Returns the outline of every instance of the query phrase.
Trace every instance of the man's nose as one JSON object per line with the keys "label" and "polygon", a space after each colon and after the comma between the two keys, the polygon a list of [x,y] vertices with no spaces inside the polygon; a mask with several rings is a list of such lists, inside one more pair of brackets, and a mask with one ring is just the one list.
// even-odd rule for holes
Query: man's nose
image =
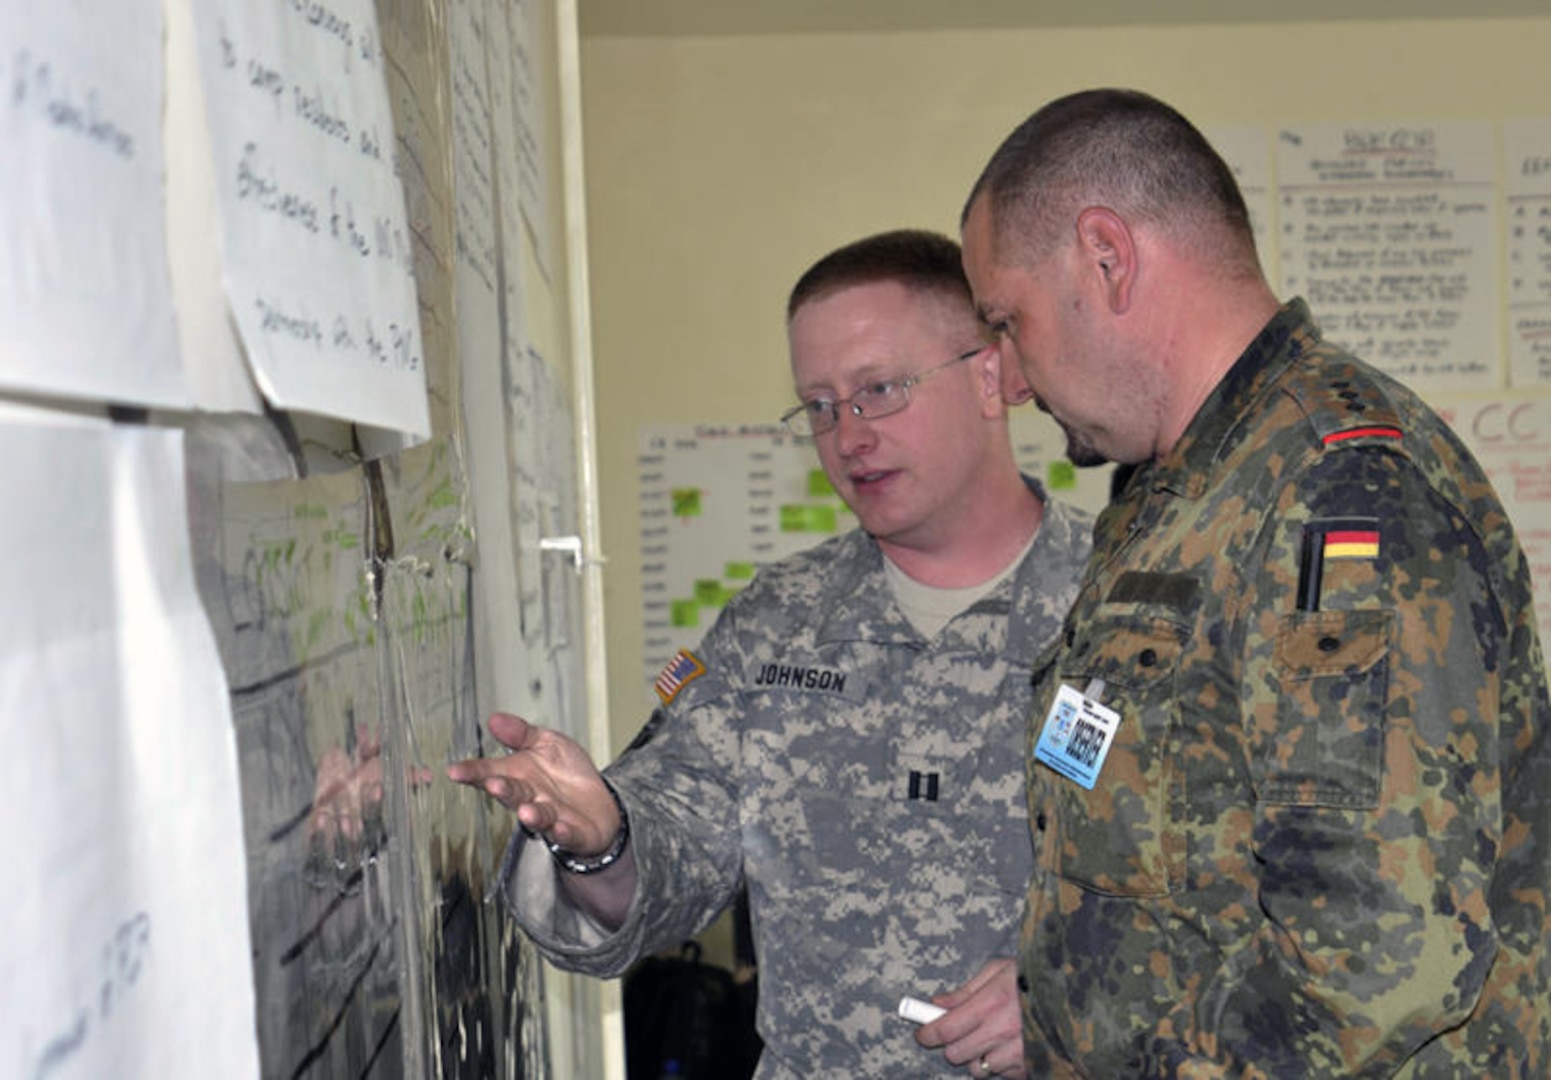
{"label": "man's nose", "polygon": [[875,441],[875,433],[872,426],[873,421],[858,414],[850,401],[839,405],[837,410],[835,436],[840,454],[849,456],[869,448]]}
{"label": "man's nose", "polygon": [[1018,405],[1031,400],[1035,393],[1024,375],[1023,370],[1015,351],[1010,349],[1004,344],[997,344],[1000,360],[1000,375],[1001,391],[1004,401],[1009,405]]}

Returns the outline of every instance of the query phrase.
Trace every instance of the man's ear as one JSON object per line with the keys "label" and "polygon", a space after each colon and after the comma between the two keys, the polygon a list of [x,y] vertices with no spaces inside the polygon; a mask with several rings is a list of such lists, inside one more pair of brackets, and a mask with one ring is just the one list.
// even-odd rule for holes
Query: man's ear
{"label": "man's ear", "polygon": [[1111,312],[1123,315],[1129,308],[1137,274],[1138,249],[1131,228],[1117,212],[1101,205],[1083,209],[1077,220],[1078,249],[1086,267],[1091,270]]}
{"label": "man's ear", "polygon": [[1003,361],[1000,349],[989,343],[969,362],[973,367],[976,375],[983,416],[988,419],[996,419],[1007,415],[1008,407],[1003,397],[1001,379],[1001,365]]}

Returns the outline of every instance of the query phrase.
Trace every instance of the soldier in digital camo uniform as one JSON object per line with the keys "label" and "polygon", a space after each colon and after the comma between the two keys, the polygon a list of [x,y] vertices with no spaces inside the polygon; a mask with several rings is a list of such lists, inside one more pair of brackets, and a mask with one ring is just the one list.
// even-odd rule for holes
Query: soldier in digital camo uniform
{"label": "soldier in digital camo uniform", "polygon": [[[795,287],[787,317],[798,404],[786,419],[812,438],[828,478],[859,519],[862,528],[766,568],[728,605],[696,651],[681,653],[657,681],[661,707],[603,780],[574,742],[511,717],[493,716],[490,729],[517,753],[453,766],[452,778],[481,786],[556,848],[515,837],[502,872],[511,911],[546,956],[566,968],[606,977],[703,929],[747,883],[758,959],[762,1080],[1025,1075],[1013,957],[1032,858],[1024,793],[1023,750],[1033,659],[1055,638],[1090,547],[1091,518],[1052,503],[1018,473],[1010,447],[996,351],[987,345],[973,310],[957,244],[945,237],[910,231],[871,237],[822,258]],[[933,998],[950,1011],[919,1029],[894,1014],[902,995]]]}
{"label": "soldier in digital camo uniform", "polygon": [[963,222],[966,265],[982,316],[1000,337],[1009,400],[1032,396],[1066,428],[1073,459],[1141,463],[1119,500],[1098,519],[1093,557],[1059,645],[1038,660],[1029,802],[1037,856],[1019,963],[1030,1073],[1047,1076],[1541,1078],[1551,1075],[1546,899],[1551,860],[1550,712],[1526,562],[1498,499],[1470,454],[1416,395],[1321,338],[1301,300],[1279,306],[1260,273],[1245,206],[1228,169],[1184,117],[1144,94],[1096,90],[1060,99],[1032,116],[995,153],[970,197]]}

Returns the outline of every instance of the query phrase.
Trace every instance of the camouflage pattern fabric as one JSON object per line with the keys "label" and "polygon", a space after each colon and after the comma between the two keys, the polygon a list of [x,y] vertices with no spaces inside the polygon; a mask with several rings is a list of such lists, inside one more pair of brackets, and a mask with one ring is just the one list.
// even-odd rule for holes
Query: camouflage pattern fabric
{"label": "camouflage pattern fabric", "polygon": [[1057,634],[1090,549],[1091,517],[1047,500],[1039,535],[1018,570],[925,642],[894,603],[876,542],[858,531],[768,567],[728,605],[695,654],[707,670],[684,684],[607,774],[629,810],[640,884],[628,919],[616,934],[602,934],[557,896],[549,857],[540,844],[529,845],[506,887],[511,910],[545,955],[564,968],[615,976],[644,954],[672,947],[707,926],[747,880],[759,971],[760,1079],[964,1076],[913,1040],[914,1026],[893,1014],[902,995],[930,996],[962,984],[994,956],[1013,957],[1032,856],[1024,796],[1023,740],[1031,698],[1031,662]]}
{"label": "camouflage pattern fabric", "polygon": [[1121,719],[1091,792],[1040,763],[1029,774],[1036,866],[1020,956],[1027,1050],[1034,1076],[1542,1078],[1551,1075],[1546,897],[1551,864],[1551,716],[1526,563],[1499,501],[1468,451],[1412,392],[1320,339],[1301,300],[1275,317],[1209,398],[1171,454],[1141,470],[1096,525],[1095,553],[1061,642],[1040,660],[1030,753],[1058,685],[1089,686]]}

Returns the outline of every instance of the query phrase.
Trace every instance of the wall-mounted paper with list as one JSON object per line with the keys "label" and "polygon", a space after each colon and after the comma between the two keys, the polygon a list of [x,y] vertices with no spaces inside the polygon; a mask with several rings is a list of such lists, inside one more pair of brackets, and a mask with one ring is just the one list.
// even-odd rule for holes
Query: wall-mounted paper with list
{"label": "wall-mounted paper with list", "polygon": [[178,357],[168,271],[162,193],[162,7],[156,0],[116,0],[111,4],[10,4],[0,8],[0,236],[0,388],[145,405],[180,406],[190,401]]}
{"label": "wall-mounted paper with list", "polygon": [[224,273],[232,311],[262,391],[278,407],[308,411],[424,437],[430,432],[411,246],[403,193],[393,165],[393,126],[374,9],[369,0],[332,0],[327,4],[257,4],[236,0],[203,0],[193,6],[200,74],[215,170]]}

